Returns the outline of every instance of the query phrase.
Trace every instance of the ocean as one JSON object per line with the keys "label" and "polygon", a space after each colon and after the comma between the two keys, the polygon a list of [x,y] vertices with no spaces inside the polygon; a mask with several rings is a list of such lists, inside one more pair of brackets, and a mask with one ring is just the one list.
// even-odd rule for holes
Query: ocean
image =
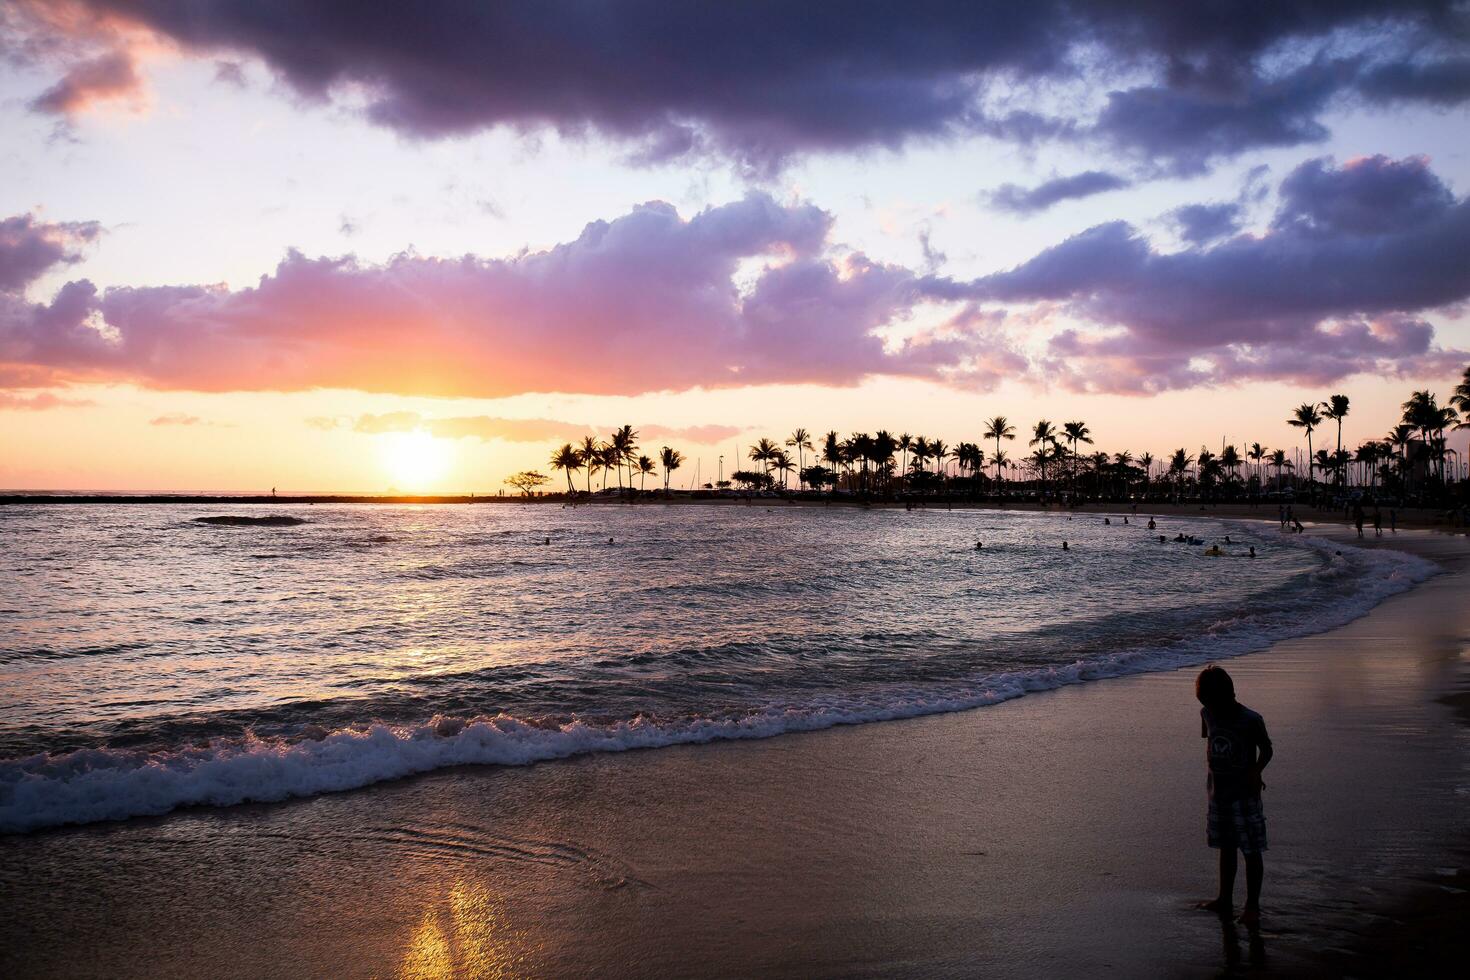
{"label": "ocean", "polygon": [[[1063,685],[1226,658],[1345,623],[1432,573],[1433,564],[1393,551],[1344,548],[1261,525],[1168,517],[1152,532],[1139,517],[964,510],[822,508],[756,501],[748,505],[326,505],[304,506],[56,505],[0,507],[0,832],[329,793],[459,764],[521,765],[564,756],[790,733],[972,708]],[[293,523],[211,523],[198,518],[275,515]],[[1205,543],[1173,543],[1181,531]]]}

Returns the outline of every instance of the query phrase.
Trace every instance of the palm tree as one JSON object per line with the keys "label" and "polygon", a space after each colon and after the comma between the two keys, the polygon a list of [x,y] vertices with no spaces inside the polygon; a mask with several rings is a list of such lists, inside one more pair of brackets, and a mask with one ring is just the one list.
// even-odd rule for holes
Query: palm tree
{"label": "palm tree", "polygon": [[996,446],[996,454],[993,458],[997,468],[997,484],[1001,479],[1001,468],[1004,458],[1000,443],[1001,439],[1014,440],[1016,436],[1016,431],[1005,416],[996,416],[986,422],[983,438],[995,440]]}
{"label": "palm tree", "polygon": [[1174,481],[1176,501],[1182,497],[1183,480],[1193,459],[1184,448],[1179,448],[1172,454],[1169,465],[1168,472]]}
{"label": "palm tree", "polygon": [[1220,457],[1220,465],[1226,470],[1229,480],[1232,485],[1239,482],[1238,471],[1243,462],[1235,446],[1231,444],[1226,446]]}
{"label": "palm tree", "polygon": [[781,474],[782,486],[783,490],[787,488],[787,477],[790,472],[798,467],[784,450],[777,449],[771,461],[772,469]]}
{"label": "palm tree", "polygon": [[1456,429],[1470,428],[1470,365],[1464,369],[1461,380],[1457,385],[1449,400],[1449,404],[1458,409],[1461,414],[1466,417],[1456,425]]}
{"label": "palm tree", "polygon": [[777,454],[781,451],[777,445],[767,438],[760,438],[757,444],[751,448],[748,455],[751,460],[761,464],[763,471],[768,474]]}
{"label": "palm tree", "polygon": [[[1323,422],[1323,416],[1319,413],[1317,405],[1309,403],[1304,403],[1296,409],[1292,417],[1287,420],[1289,425],[1304,429],[1308,446],[1308,458],[1312,459],[1312,432]],[[1312,484],[1310,469],[1309,467],[1309,492]]]}
{"label": "palm tree", "polygon": [[[1086,423],[1081,421],[1068,421],[1063,424],[1063,430],[1065,437],[1071,444],[1071,452],[1074,464],[1078,458],[1078,443],[1085,443],[1091,445],[1093,441]],[[1073,486],[1075,487],[1075,472],[1074,474]]]}
{"label": "palm tree", "polygon": [[939,486],[942,491],[945,474],[945,462],[950,454],[949,449],[943,440],[936,439],[929,443],[930,457],[935,460],[935,471],[940,480]]}
{"label": "palm tree", "polygon": [[1138,458],[1138,463],[1142,470],[1143,474],[1143,498],[1147,500],[1149,492],[1149,487],[1151,476],[1151,470],[1155,460],[1154,456],[1151,453],[1145,452]]}
{"label": "palm tree", "polygon": [[786,442],[787,447],[795,448],[798,452],[798,484],[800,488],[800,472],[805,469],[804,460],[804,452],[814,450],[809,433],[803,428],[796,428]]}
{"label": "palm tree", "polygon": [[654,461],[646,455],[639,455],[635,464],[637,472],[640,474],[640,493],[644,492],[646,488],[646,477],[656,472]]}
{"label": "palm tree", "polygon": [[569,495],[575,492],[572,480],[573,472],[582,468],[583,460],[579,451],[570,443],[566,443],[552,454],[550,464],[553,469],[564,471],[567,481]]}
{"label": "palm tree", "polygon": [[[1337,455],[1342,456],[1342,421],[1349,413],[1350,400],[1347,395],[1333,394],[1328,401],[1322,404],[1322,414],[1325,419],[1337,421]],[[1342,470],[1338,471],[1338,482],[1340,487],[1342,482]]]}
{"label": "palm tree", "polygon": [[587,470],[587,493],[591,494],[591,487],[594,470],[600,467],[601,453],[600,443],[594,435],[583,436],[582,444],[577,450],[583,464]]}
{"label": "palm tree", "polygon": [[1039,464],[1042,497],[1046,494],[1046,471],[1047,451],[1049,447],[1057,445],[1056,430],[1052,423],[1044,419],[1037,422],[1033,429],[1033,435],[1028,445],[1040,447],[1032,458]]}
{"label": "palm tree", "polygon": [[1276,449],[1270,455],[1270,464],[1276,468],[1277,474],[1277,489],[1280,490],[1283,474],[1283,469],[1287,466],[1286,452],[1281,449]]}
{"label": "palm tree", "polygon": [[902,461],[900,467],[901,473],[907,474],[908,460],[908,454],[913,444],[913,437],[908,433],[903,433],[898,437],[895,448],[902,452]]}
{"label": "palm tree", "polygon": [[897,448],[897,441],[887,430],[879,430],[873,438],[872,452],[874,463],[884,482],[885,492],[888,491],[892,473],[894,458]]}
{"label": "palm tree", "polygon": [[829,431],[824,438],[822,450],[822,459],[830,467],[834,474],[832,487],[834,496],[838,483],[836,475],[840,473],[844,457],[842,443],[836,431]]}
{"label": "palm tree", "polygon": [[1255,466],[1255,478],[1257,482],[1257,493],[1259,490],[1259,486],[1263,481],[1261,477],[1261,463],[1268,451],[1258,442],[1253,442],[1247,451],[1246,455],[1252,462]]}
{"label": "palm tree", "polygon": [[682,465],[684,458],[680,452],[665,445],[660,452],[660,462],[663,468],[664,486],[666,498],[669,494],[669,484],[672,473]]}
{"label": "palm tree", "polygon": [[603,489],[606,489],[606,476],[608,472],[618,471],[621,491],[621,467],[622,455],[619,449],[610,443],[602,442],[599,446],[599,453],[600,467],[603,474]]}
{"label": "palm tree", "polygon": [[610,440],[610,444],[616,452],[612,460],[617,468],[620,490],[622,486],[622,468],[625,463],[629,464],[629,477],[628,486],[631,491],[632,464],[636,463],[638,446],[636,441],[638,434],[631,425],[624,425],[615,430]]}
{"label": "palm tree", "polygon": [[924,463],[931,456],[932,450],[931,444],[926,437],[921,435],[915,437],[911,446],[911,452],[913,459],[913,467],[920,473],[924,473]]}

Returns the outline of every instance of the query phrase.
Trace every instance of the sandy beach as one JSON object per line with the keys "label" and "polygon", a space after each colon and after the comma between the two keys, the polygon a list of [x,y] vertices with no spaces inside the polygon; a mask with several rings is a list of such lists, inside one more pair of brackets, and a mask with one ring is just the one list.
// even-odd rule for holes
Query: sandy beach
{"label": "sandy beach", "polygon": [[[1271,836],[1261,933],[1254,938],[1191,908],[1214,889],[1215,855],[1204,846],[1204,772],[1191,668],[1073,686],[978,710],[763,740],[584,757],[523,768],[462,768],[301,802],[216,809],[0,838],[0,888],[10,914],[0,926],[0,972],[8,976],[894,976],[1031,975],[1210,976],[1248,966],[1275,975],[1378,975],[1446,962],[1468,923],[1465,800],[1470,762],[1470,628],[1465,537],[1404,530],[1367,546],[1397,547],[1439,561],[1446,571],[1346,626],[1229,661],[1242,701],[1265,715],[1277,747],[1265,798]],[[1343,536],[1351,532],[1323,525],[1310,533]]]}

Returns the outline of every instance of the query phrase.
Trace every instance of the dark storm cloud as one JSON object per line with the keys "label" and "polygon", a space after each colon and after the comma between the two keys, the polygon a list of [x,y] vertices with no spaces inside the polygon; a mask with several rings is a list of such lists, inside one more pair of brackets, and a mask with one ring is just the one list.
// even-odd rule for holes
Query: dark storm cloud
{"label": "dark storm cloud", "polygon": [[1028,189],[1015,184],[1003,184],[984,196],[992,208],[1016,214],[1025,215],[1043,211],[1064,200],[1077,199],[1131,186],[1130,180],[1111,173],[1095,170],[1052,179]]}
{"label": "dark storm cloud", "polygon": [[[1311,143],[1326,134],[1319,117],[1335,97],[1361,82],[1377,99],[1446,101],[1465,98],[1458,64],[1441,50],[1464,40],[1465,6],[1452,0],[1391,3],[1384,0],[1278,0],[1111,3],[1090,0],[855,2],[812,4],[773,0],[704,4],[668,0],[380,3],[266,0],[15,0],[42,32],[88,34],[97,45],[125,46],[129,31],[150,30],[198,57],[254,57],[266,62],[290,88],[312,100],[355,93],[370,119],[415,138],[438,138],[499,126],[601,134],[630,144],[633,159],[656,163],[694,153],[715,153],[767,171],[795,153],[897,148],[911,141],[980,133],[1020,142],[1062,137],[1100,141],[1168,172],[1190,173],[1255,147]],[[1096,121],[1089,106],[1069,114],[998,97],[1034,94],[1057,82],[1103,88],[1125,72],[1153,79],[1111,94]]]}
{"label": "dark storm cloud", "polygon": [[1061,304],[1072,316],[1113,331],[1092,336],[1068,330],[1053,339],[1049,368],[1077,386],[1114,390],[1154,390],[1254,377],[1293,377],[1319,379],[1437,356],[1430,325],[1409,315],[1470,299],[1470,200],[1456,198],[1420,157],[1397,161],[1370,156],[1336,167],[1327,158],[1305,162],[1281,182],[1279,209],[1267,234],[1235,237],[1212,247],[1162,253],[1126,221],[1098,225],[1042,252],[1014,269],[977,280],[958,291],[989,301]]}

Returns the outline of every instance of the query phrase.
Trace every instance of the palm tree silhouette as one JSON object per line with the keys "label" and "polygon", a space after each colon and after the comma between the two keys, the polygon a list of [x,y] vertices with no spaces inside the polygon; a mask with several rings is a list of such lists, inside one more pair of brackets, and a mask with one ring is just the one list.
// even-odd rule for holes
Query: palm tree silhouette
{"label": "palm tree silhouette", "polygon": [[1456,425],[1456,429],[1470,428],[1470,365],[1464,369],[1460,382],[1456,386],[1449,400],[1449,404],[1457,409],[1465,417]]}
{"label": "palm tree silhouette", "polygon": [[802,428],[797,428],[786,441],[786,446],[797,449],[798,455],[798,487],[801,483],[800,471],[805,468],[804,459],[804,452],[813,450],[813,445],[806,429]]}
{"label": "palm tree silhouette", "polygon": [[796,468],[796,465],[784,450],[777,449],[772,459],[772,469],[780,473],[783,491],[788,485],[787,475]]}
{"label": "palm tree silhouette", "polygon": [[997,483],[1001,481],[1001,467],[1004,460],[1004,455],[1001,451],[1000,439],[1014,440],[1016,436],[1016,431],[1005,416],[996,416],[986,422],[983,438],[994,440],[996,445],[996,453],[993,458],[997,468]]}
{"label": "palm tree silhouette", "polygon": [[660,452],[660,462],[663,468],[664,486],[666,498],[669,494],[669,486],[672,473],[682,465],[684,458],[680,452],[665,445]]}
{"label": "palm tree silhouette", "polygon": [[1257,487],[1255,492],[1259,492],[1260,485],[1263,481],[1261,474],[1261,461],[1267,454],[1267,450],[1258,442],[1253,442],[1246,453],[1247,457],[1251,460],[1255,467],[1255,477]]}
{"label": "palm tree silhouette", "polygon": [[[1342,456],[1342,421],[1349,414],[1350,400],[1345,394],[1333,394],[1327,402],[1322,403],[1322,414],[1325,419],[1337,421],[1337,455]],[[1338,482],[1340,487],[1342,480],[1342,471],[1338,470]]]}
{"label": "palm tree silhouette", "polygon": [[569,495],[575,492],[572,480],[573,472],[582,468],[583,462],[580,452],[570,443],[566,443],[552,454],[550,464],[553,469],[564,471],[567,481]]}
{"label": "palm tree silhouette", "polygon": [[770,468],[780,450],[774,442],[767,438],[762,437],[750,450],[748,455],[751,460],[762,465],[763,472],[769,475]]}
{"label": "palm tree silhouette", "polygon": [[1079,421],[1069,421],[1064,423],[1062,427],[1065,439],[1071,444],[1071,454],[1074,465],[1073,484],[1075,489],[1076,464],[1078,460],[1078,443],[1085,443],[1091,445],[1093,441],[1090,431],[1085,422]]}
{"label": "palm tree silhouette", "polygon": [[1040,472],[1041,492],[1044,499],[1046,492],[1046,464],[1048,457],[1048,450],[1057,444],[1055,426],[1049,421],[1044,419],[1037,422],[1033,429],[1033,437],[1029,440],[1029,445],[1039,447],[1033,455],[1033,460],[1038,466]]}
{"label": "palm tree silhouette", "polygon": [[908,433],[902,433],[898,438],[895,444],[895,449],[902,452],[902,461],[900,467],[900,473],[906,476],[908,465],[908,455],[913,443],[913,437]]}
{"label": "palm tree silhouette", "polygon": [[637,432],[628,424],[616,429],[611,438],[610,444],[616,452],[614,462],[618,469],[619,488],[622,489],[622,467],[624,463],[630,464],[630,468],[628,486],[631,491],[631,465],[637,460]]}
{"label": "palm tree silhouette", "polygon": [[582,444],[577,450],[580,460],[587,470],[587,493],[591,495],[591,487],[594,470],[600,466],[600,444],[594,435],[583,436]]}
{"label": "palm tree silhouette", "polygon": [[[1312,448],[1312,432],[1324,421],[1316,405],[1309,403],[1304,403],[1295,410],[1292,417],[1287,420],[1289,425],[1304,429],[1308,446],[1308,456],[1309,460],[1313,457]],[[1309,494],[1312,490],[1312,483],[1311,470],[1309,466]]]}
{"label": "palm tree silhouette", "polygon": [[639,493],[646,491],[646,477],[656,472],[654,461],[646,455],[639,455],[636,461],[635,467],[640,476],[640,482]]}
{"label": "palm tree silhouette", "polygon": [[1285,451],[1281,449],[1277,449],[1272,452],[1270,456],[1270,464],[1276,468],[1277,474],[1277,486],[1278,490],[1282,487],[1283,469],[1288,465]]}
{"label": "palm tree silhouette", "polygon": [[1138,463],[1143,473],[1143,496],[1145,500],[1148,498],[1152,467],[1155,461],[1154,457],[1151,453],[1145,452],[1138,458]]}

